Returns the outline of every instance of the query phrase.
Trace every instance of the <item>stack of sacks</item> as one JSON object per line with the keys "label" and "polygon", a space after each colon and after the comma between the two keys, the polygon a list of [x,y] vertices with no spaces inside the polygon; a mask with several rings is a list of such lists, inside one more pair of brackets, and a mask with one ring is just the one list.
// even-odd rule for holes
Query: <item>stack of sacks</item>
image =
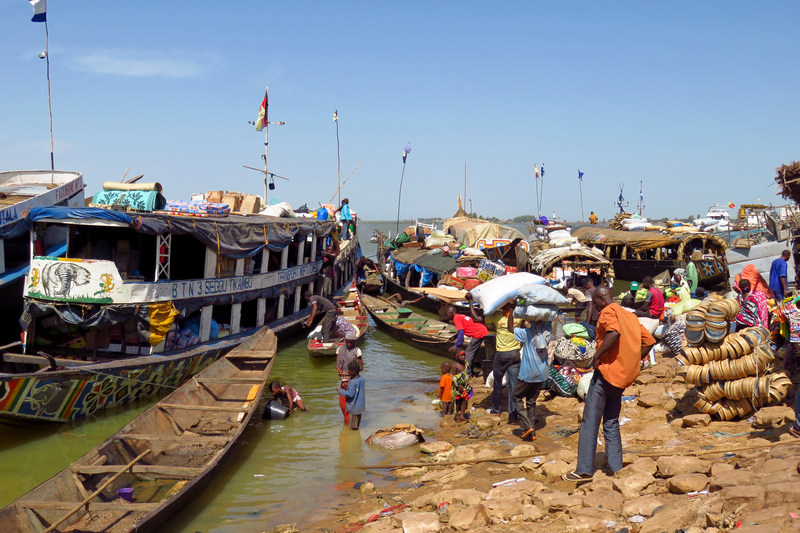
{"label": "stack of sacks", "polygon": [[181,201],[168,201],[164,210],[172,214],[206,217],[224,217],[230,215],[230,205],[223,203],[215,203],[200,201],[193,201],[189,202]]}
{"label": "stack of sacks", "polygon": [[474,299],[483,309],[487,315],[503,306],[507,302],[523,297],[532,302],[552,304],[566,304],[567,300],[555,290],[545,285],[546,281],[543,277],[529,273],[524,272],[504,275],[489,280],[470,291]]}
{"label": "stack of sacks", "polygon": [[739,307],[735,300],[728,299],[709,303],[705,302],[687,314],[686,338],[690,345],[684,349],[684,355],[676,358],[685,366],[686,380],[697,386],[698,399],[694,405],[701,412],[716,416],[722,420],[728,420],[746,415],[764,405],[779,402],[787,395],[791,382],[784,372],[772,373],[772,363],[776,356],[769,343],[769,331],[760,327],[752,327],[727,335],[728,321],[738,313]]}
{"label": "stack of sacks", "polygon": [[551,248],[556,248],[560,247],[571,246],[578,243],[578,238],[571,236],[570,232],[566,230],[555,230],[550,232],[548,237],[549,239],[549,244]]}

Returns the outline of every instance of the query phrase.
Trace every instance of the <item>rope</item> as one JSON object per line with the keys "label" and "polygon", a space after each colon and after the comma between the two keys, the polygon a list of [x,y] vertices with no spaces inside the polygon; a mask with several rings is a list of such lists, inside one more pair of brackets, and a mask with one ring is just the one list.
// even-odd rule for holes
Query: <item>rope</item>
{"label": "rope", "polygon": [[110,377],[125,381],[130,381],[147,385],[151,385],[159,387],[164,387],[172,389],[177,389],[180,387],[171,385],[155,383],[155,382],[144,381],[132,378],[126,378],[116,375],[108,374],[101,372],[89,370],[85,370],[81,369],[81,372],[86,373],[94,374],[99,376]]}

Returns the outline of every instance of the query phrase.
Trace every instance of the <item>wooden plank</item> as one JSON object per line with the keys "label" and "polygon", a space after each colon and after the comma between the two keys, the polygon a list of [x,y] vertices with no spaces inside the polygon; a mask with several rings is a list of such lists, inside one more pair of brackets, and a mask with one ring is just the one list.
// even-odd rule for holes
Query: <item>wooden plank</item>
{"label": "wooden plank", "polygon": [[235,377],[227,378],[199,378],[195,377],[194,379],[199,382],[206,383],[212,383],[235,384],[259,384],[263,382],[263,378],[233,378]]}
{"label": "wooden plank", "polygon": [[[127,512],[134,511],[143,511],[148,512],[158,507],[161,503],[132,503],[116,501],[112,502],[91,502],[86,505],[89,511],[123,511]],[[55,510],[66,510],[71,509],[80,502],[41,501],[43,500],[26,500],[20,503],[25,508],[40,510],[48,509]]]}
{"label": "wooden plank", "polygon": [[159,435],[143,434],[129,433],[127,434],[118,434],[114,436],[115,439],[124,440],[122,439],[157,441],[175,441],[186,442],[187,444],[199,442],[213,444],[219,443],[221,444],[228,443],[230,437],[220,436],[186,435]]}
{"label": "wooden plank", "polygon": [[71,467],[72,471],[80,474],[93,475],[97,474],[118,473],[129,469],[134,473],[184,477],[192,477],[202,472],[203,468],[173,466],[161,465],[135,465],[131,468],[124,465],[104,465],[98,466],[80,465]]}
{"label": "wooden plank", "polygon": [[[175,404],[171,404],[161,403],[158,407],[172,409],[181,409],[192,410],[207,411],[230,412],[238,412],[247,410],[247,407],[234,407],[210,405],[197,405]],[[247,401],[240,399],[238,400],[228,400],[231,401]]]}
{"label": "wooden plank", "polygon": [[[42,356],[36,355],[30,355],[7,353],[2,355],[3,360],[7,363],[16,363],[40,365],[49,365],[48,359]],[[96,362],[81,361],[72,359],[54,358],[55,362],[60,366],[78,366],[96,364]]]}

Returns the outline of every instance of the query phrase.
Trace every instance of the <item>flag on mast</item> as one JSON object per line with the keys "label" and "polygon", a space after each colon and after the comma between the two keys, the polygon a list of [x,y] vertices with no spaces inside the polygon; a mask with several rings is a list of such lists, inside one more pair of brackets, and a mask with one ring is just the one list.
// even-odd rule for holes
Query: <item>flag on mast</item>
{"label": "flag on mast", "polygon": [[538,179],[540,176],[540,172],[538,166],[539,165],[535,165],[535,169],[534,167],[535,173],[535,177]]}
{"label": "flag on mast", "polygon": [[268,103],[268,93],[265,93],[265,96],[261,104],[258,115],[258,118],[255,125],[255,130],[261,132],[267,123]]}
{"label": "flag on mast", "polygon": [[578,178],[581,182],[585,173],[581,172],[578,168]]}
{"label": "flag on mast", "polygon": [[542,178],[544,178],[545,172],[545,168],[543,164],[542,164],[540,168],[540,174]]}
{"label": "flag on mast", "polygon": [[31,20],[33,22],[46,22],[46,0],[29,0],[30,4],[32,5],[34,14]]}
{"label": "flag on mast", "polygon": [[336,122],[338,121],[338,110],[335,110],[334,114],[333,115],[333,121]]}
{"label": "flag on mast", "polygon": [[402,157],[403,162],[405,165],[407,157],[411,150],[410,142],[409,142],[404,149]]}

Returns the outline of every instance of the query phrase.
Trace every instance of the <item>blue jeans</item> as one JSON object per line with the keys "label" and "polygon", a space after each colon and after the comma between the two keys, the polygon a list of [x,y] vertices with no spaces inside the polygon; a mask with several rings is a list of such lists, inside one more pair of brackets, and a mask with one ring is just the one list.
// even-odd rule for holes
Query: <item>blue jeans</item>
{"label": "blue jeans", "polygon": [[518,416],[518,412],[514,400],[514,395],[516,384],[517,384],[520,367],[520,362],[518,361],[509,367],[506,374],[508,378],[508,400],[507,402],[509,419],[512,419]]}
{"label": "blue jeans", "polygon": [[595,370],[586,396],[582,422],[581,421],[578,449],[578,458],[576,472],[580,474],[593,474],[599,427],[602,419],[604,432],[606,457],[609,470],[616,472],[622,468],[622,449],[619,425],[619,418],[623,389],[613,386],[605,380],[599,370]]}
{"label": "blue jeans", "polygon": [[502,381],[503,377],[511,366],[515,363],[519,364],[520,358],[519,350],[511,350],[513,351],[496,352],[493,362],[493,388],[491,402],[491,411],[496,414],[501,413],[502,393]]}

